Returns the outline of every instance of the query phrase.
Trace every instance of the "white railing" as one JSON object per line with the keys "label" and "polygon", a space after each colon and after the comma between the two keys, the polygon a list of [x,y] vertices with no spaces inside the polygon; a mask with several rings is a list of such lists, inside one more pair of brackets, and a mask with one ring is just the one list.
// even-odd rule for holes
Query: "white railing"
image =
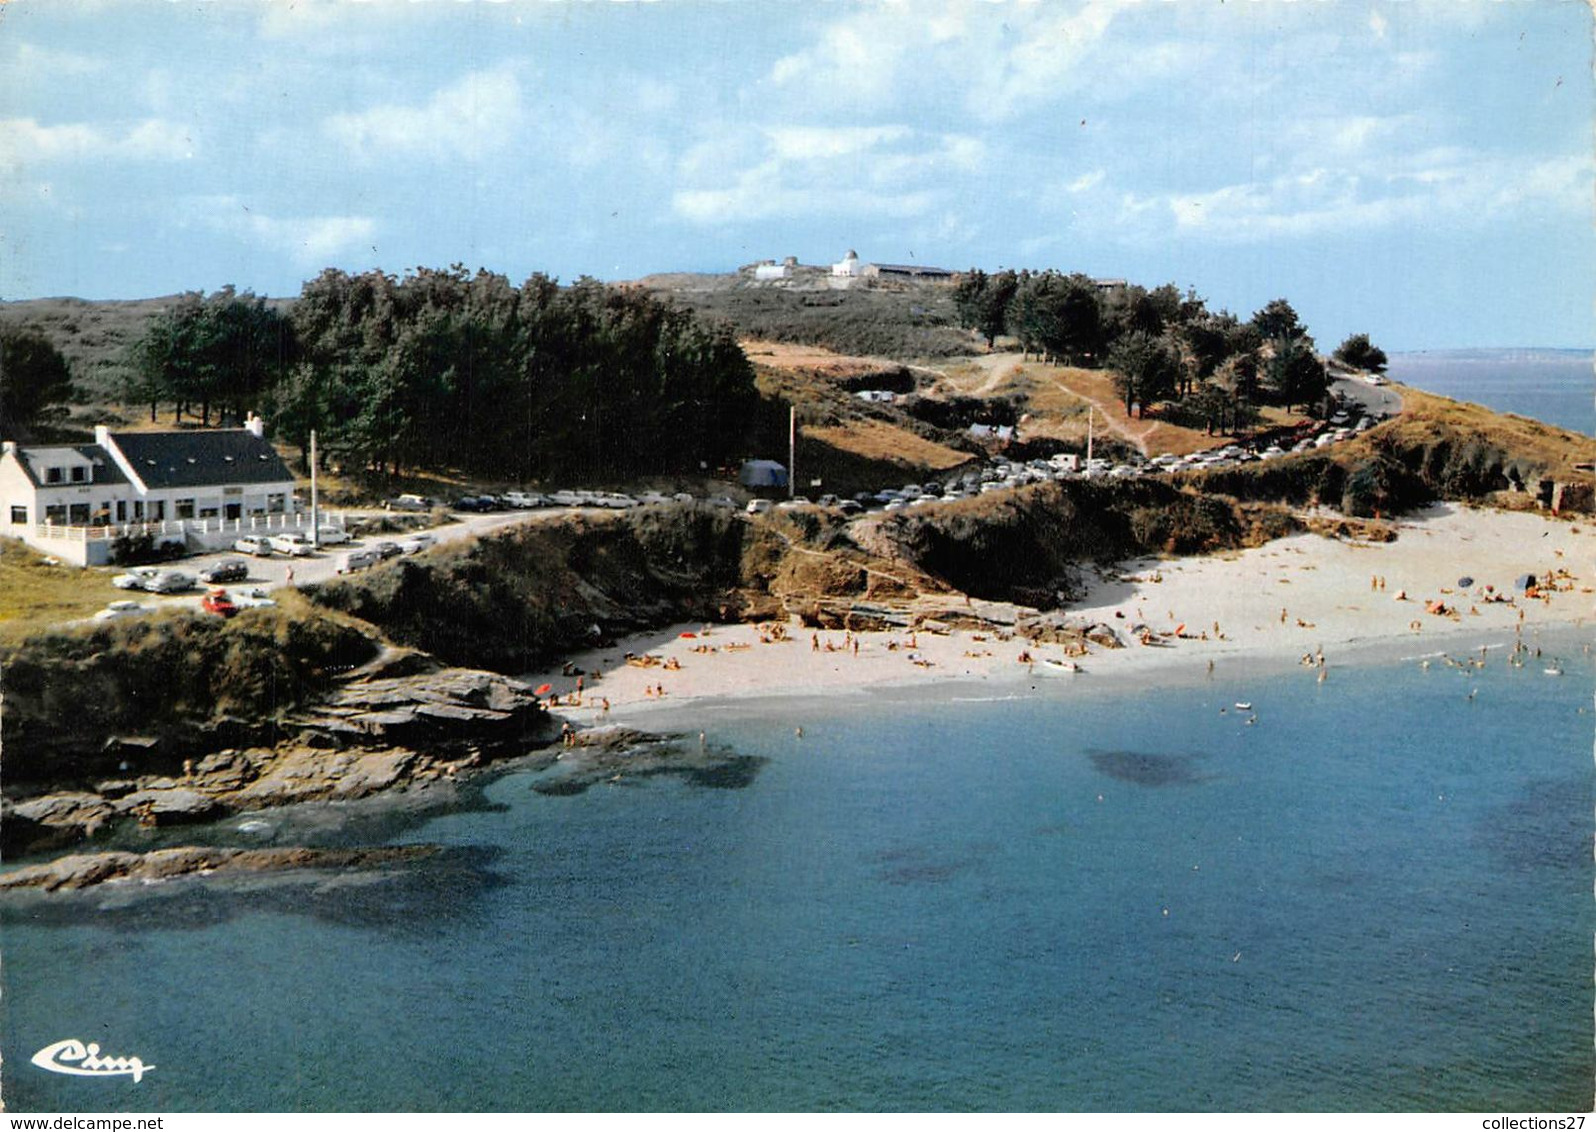
{"label": "white railing", "polygon": [[[34,538],[54,541],[85,542],[137,535],[178,538],[194,535],[205,541],[207,536],[240,535],[248,533],[308,529],[311,521],[308,510],[289,514],[258,513],[236,519],[207,518],[203,519],[172,519],[89,526],[46,522],[33,525]],[[342,528],[346,518],[341,512],[321,515],[321,525]]]}

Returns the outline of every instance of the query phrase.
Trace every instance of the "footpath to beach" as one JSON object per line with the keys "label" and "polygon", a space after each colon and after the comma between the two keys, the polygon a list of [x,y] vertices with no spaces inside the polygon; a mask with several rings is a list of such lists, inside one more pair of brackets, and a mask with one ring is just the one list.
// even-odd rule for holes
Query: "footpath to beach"
{"label": "footpath to beach", "polygon": [[[1092,644],[1072,676],[1045,662],[1066,658],[1062,645],[1033,645],[997,626],[987,630],[869,632],[813,631],[798,625],[684,625],[573,656],[568,667],[531,676],[563,700],[555,710],[582,725],[600,724],[705,697],[835,694],[947,680],[1017,680],[1033,674],[1055,680],[1133,680],[1156,669],[1204,670],[1243,660],[1290,665],[1324,654],[1327,679],[1348,647],[1411,640],[1417,652],[1468,651],[1485,635],[1497,637],[1548,626],[1581,624],[1596,613],[1596,529],[1521,512],[1517,513],[1441,505],[1399,521],[1394,542],[1357,542],[1304,533],[1222,556],[1134,561],[1094,584],[1084,600],[1066,610],[1071,620],[1109,624],[1126,644],[1121,649]],[[1528,573],[1539,583],[1527,595],[1515,582]]]}

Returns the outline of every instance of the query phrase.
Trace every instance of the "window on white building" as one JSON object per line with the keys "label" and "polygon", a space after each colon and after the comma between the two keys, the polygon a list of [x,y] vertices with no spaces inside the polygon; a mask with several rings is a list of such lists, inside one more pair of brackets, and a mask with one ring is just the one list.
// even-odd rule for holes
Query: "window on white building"
{"label": "window on white building", "polygon": [[195,501],[192,497],[186,499],[178,499],[174,501],[174,517],[179,520],[195,518]]}
{"label": "window on white building", "polygon": [[28,521],[28,508],[24,505],[12,505],[10,513],[10,522],[13,524],[26,524]]}

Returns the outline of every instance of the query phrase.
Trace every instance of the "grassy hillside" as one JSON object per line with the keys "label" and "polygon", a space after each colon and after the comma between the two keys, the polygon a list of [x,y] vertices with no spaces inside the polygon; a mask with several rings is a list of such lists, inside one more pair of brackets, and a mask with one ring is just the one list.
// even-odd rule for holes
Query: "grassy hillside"
{"label": "grassy hillside", "polygon": [[817,345],[845,354],[908,359],[946,358],[974,352],[973,337],[959,327],[950,287],[936,285],[864,286],[857,284],[845,290],[798,290],[749,284],[738,277],[698,277],[658,276],[640,283],[671,297],[680,305],[729,324],[740,338]]}

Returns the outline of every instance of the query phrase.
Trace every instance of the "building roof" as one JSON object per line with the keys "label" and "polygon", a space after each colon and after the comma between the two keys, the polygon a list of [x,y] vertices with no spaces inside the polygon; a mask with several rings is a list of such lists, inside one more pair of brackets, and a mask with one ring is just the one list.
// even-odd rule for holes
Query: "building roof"
{"label": "building roof", "polygon": [[940,277],[951,276],[955,273],[950,270],[938,267],[918,265],[888,264],[876,264],[877,271],[894,274],[902,274],[914,276],[935,276]]}
{"label": "building roof", "polygon": [[[97,445],[60,445],[33,447],[21,447],[17,449],[18,464],[34,487],[82,486],[85,482],[97,485],[126,484],[128,480],[115,462]],[[68,478],[58,483],[47,483],[44,469],[53,465],[49,454],[69,452],[88,462],[92,468],[92,478],[87,481],[72,481]],[[80,464],[76,459],[71,464]]]}
{"label": "building roof", "polygon": [[290,482],[294,477],[270,444],[246,429],[163,432],[131,432],[110,434],[109,438],[149,489]]}

